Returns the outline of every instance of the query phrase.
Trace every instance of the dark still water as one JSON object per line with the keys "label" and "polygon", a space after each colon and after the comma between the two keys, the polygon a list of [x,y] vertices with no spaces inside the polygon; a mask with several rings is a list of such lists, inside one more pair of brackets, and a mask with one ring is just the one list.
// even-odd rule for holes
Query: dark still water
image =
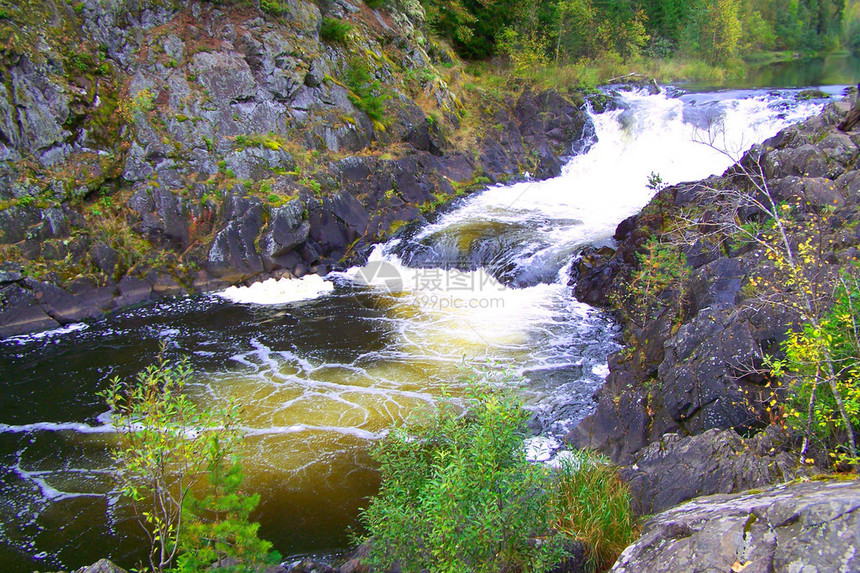
{"label": "dark still water", "polygon": [[824,102],[798,102],[791,91],[739,91],[678,97],[623,93],[619,109],[593,117],[596,141],[589,151],[572,158],[558,179],[493,187],[472,197],[410,236],[377,248],[366,268],[279,283],[272,281],[222,294],[184,298],[118,313],[103,321],[0,343],[0,572],[75,569],[107,555],[128,569],[144,557],[143,538],[126,505],[115,493],[109,451],[116,439],[98,394],[113,376],[129,377],[153,362],[163,341],[171,358],[188,355],[195,370],[192,399],[212,408],[234,399],[242,408],[246,437],[243,451],[247,490],[260,493],[263,502],[253,517],[262,523],[261,533],[283,554],[335,552],[346,547],[358,510],[378,485],[366,451],[392,425],[436,401],[445,388],[456,393],[464,364],[504,368],[527,376],[522,390],[549,445],[588,412],[590,395],[607,374],[606,356],[618,348],[616,326],[603,313],[572,300],[566,270],[583,245],[609,243],[617,223],[640,210],[653,195],[646,182],[653,171],[668,183],[699,179],[728,168],[727,157],[700,144],[702,126],[721,129],[730,152],[770,136],[783,127],[816,112]]}

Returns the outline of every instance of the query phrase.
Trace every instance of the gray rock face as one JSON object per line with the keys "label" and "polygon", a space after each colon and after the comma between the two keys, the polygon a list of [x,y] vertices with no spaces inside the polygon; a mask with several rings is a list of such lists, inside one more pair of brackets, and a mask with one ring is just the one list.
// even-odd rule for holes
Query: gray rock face
{"label": "gray rock face", "polygon": [[667,509],[698,496],[740,491],[787,481],[806,475],[813,471],[802,466],[798,468],[797,457],[787,453],[792,444],[787,435],[775,425],[745,441],[733,430],[712,429],[695,436],[682,437],[677,434],[666,434],[636,455],[632,464],[621,469],[621,476],[630,486],[634,511],[640,515],[650,515]]}
{"label": "gray rock face", "polygon": [[304,218],[305,208],[300,200],[294,199],[282,207],[273,210],[267,232],[263,236],[261,243],[263,247],[263,255],[268,267],[271,268],[275,266],[280,258],[288,254],[307,239],[310,231],[310,223]]}
{"label": "gray rock face", "polygon": [[623,552],[611,572],[652,573],[689,571],[722,573],[742,570],[746,573],[854,572],[860,569],[860,480],[845,481],[813,482],[779,486],[764,492],[735,495],[718,495],[697,499],[654,517],[645,524],[641,538]]}
{"label": "gray rock face", "polygon": [[231,52],[204,52],[193,55],[193,68],[201,83],[209,92],[216,102],[229,105],[238,101],[252,98],[256,93],[256,85],[247,62],[241,55]]}
{"label": "gray rock face", "polygon": [[255,241],[263,224],[262,217],[263,212],[259,200],[232,195],[228,200],[224,217],[228,222],[217,234],[208,253],[208,268],[211,273],[225,280],[232,282],[249,278],[264,271],[262,260],[256,248]]}

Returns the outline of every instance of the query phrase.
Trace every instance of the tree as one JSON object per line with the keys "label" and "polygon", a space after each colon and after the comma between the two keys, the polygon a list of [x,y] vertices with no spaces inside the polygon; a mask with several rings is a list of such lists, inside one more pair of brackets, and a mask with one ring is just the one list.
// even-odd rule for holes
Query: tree
{"label": "tree", "polygon": [[[165,359],[163,346],[157,364],[148,367],[131,380],[113,379],[109,388],[101,394],[110,408],[113,425],[120,432],[118,448],[113,453],[120,490],[130,501],[135,515],[149,542],[149,563],[153,570],[161,573],[171,566],[179,553],[218,558],[227,555],[243,554],[245,546],[267,551],[269,547],[249,538],[256,537],[256,528],[247,529],[247,517],[258,499],[238,494],[240,476],[234,450],[240,436],[238,431],[239,411],[235,404],[216,411],[202,410],[183,391],[191,376],[191,369],[186,358],[174,364]],[[203,487],[203,498],[191,506],[192,492]],[[232,550],[226,547],[225,542],[233,542]]]}
{"label": "tree", "polygon": [[231,570],[254,572],[277,563],[281,556],[276,552],[270,554],[272,543],[258,538],[259,523],[250,522],[250,514],[259,504],[260,498],[258,494],[248,495],[241,492],[243,476],[240,462],[234,452],[238,433],[214,436],[208,442],[207,456],[209,464],[206,470],[206,487],[202,495],[193,495],[186,504],[186,524],[179,538],[178,572],[194,573],[206,569],[218,562],[222,571],[230,563],[236,563]]}
{"label": "tree", "polygon": [[720,65],[728,64],[736,58],[742,31],[739,15],[740,0],[697,0],[691,10],[690,17],[684,33],[684,43],[686,49],[713,64]]}

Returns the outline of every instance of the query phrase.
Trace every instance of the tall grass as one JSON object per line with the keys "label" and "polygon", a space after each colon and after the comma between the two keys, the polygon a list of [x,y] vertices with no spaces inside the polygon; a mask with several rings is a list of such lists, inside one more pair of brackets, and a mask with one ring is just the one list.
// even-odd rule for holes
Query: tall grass
{"label": "tall grass", "polygon": [[578,451],[564,461],[557,475],[552,496],[556,514],[554,529],[563,534],[579,541],[584,545],[588,569],[592,571],[602,571],[608,569],[627,546],[634,541],[638,534],[636,521],[631,510],[629,488],[619,477],[615,467],[602,457],[590,452]]}

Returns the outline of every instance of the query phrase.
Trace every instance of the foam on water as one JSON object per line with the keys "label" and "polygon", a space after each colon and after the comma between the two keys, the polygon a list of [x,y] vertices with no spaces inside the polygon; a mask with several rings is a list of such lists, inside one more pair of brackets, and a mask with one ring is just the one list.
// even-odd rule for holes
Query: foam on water
{"label": "foam on water", "polygon": [[722,172],[750,146],[774,134],[780,129],[817,111],[821,102],[786,103],[785,96],[765,94],[739,99],[707,99],[700,104],[695,98],[682,99],[636,92],[622,95],[621,108],[592,117],[597,140],[587,153],[572,158],[559,177],[542,181],[526,181],[511,185],[493,187],[468,199],[462,207],[446,214],[435,223],[424,228],[415,238],[416,242],[452,245],[463,251],[469,247],[463,236],[485,238],[487,228],[511,238],[505,244],[514,246],[501,260],[524,269],[549,267],[544,277],[558,272],[581,246],[608,241],[621,221],[639,211],[655,193],[647,184],[651,173],[658,174],[665,184],[696,180]]}
{"label": "foam on water", "polygon": [[278,305],[313,299],[330,292],[334,289],[334,284],[317,275],[311,274],[299,279],[270,279],[244,287],[232,286],[216,294],[221,297],[238,304]]}

